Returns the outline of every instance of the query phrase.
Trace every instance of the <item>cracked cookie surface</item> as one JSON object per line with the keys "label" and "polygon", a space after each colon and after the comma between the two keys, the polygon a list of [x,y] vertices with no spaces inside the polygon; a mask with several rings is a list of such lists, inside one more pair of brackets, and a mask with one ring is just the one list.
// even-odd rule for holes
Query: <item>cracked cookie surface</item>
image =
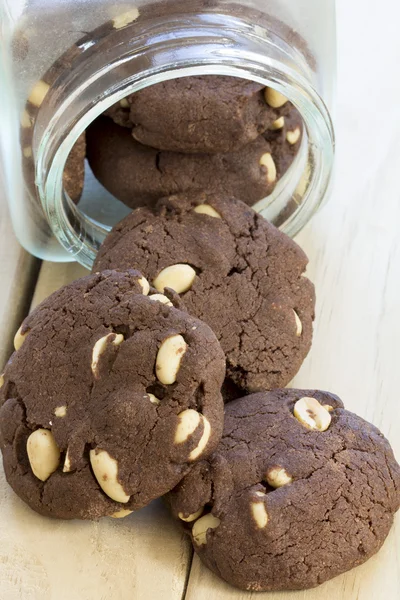
{"label": "cracked cookie surface", "polygon": [[152,206],[161,198],[172,194],[197,192],[234,194],[250,205],[270,194],[274,188],[277,180],[274,170],[263,164],[263,157],[271,152],[270,144],[261,136],[240,151],[223,154],[187,154],[157,150],[141,144],[133,139],[128,130],[103,117],[95,120],[87,130],[87,155],[90,166],[95,176],[110,193],[131,208],[147,205]]}
{"label": "cracked cookie surface", "polygon": [[[240,201],[215,195],[209,197],[202,195],[190,197],[182,195],[162,200],[154,209],[142,208],[135,210],[113,229],[100,249],[93,270],[137,268],[156,286],[166,285],[178,292],[188,312],[207,323],[214,331],[226,355],[228,379],[241,389],[254,390],[285,386],[298,371],[311,346],[315,299],[313,284],[303,275],[308,261],[306,256],[297,244]],[[165,269],[176,264],[191,266],[194,275],[189,288],[183,291],[177,290]]]}
{"label": "cracked cookie surface", "polygon": [[[274,119],[275,113],[264,99],[264,85],[248,80],[227,76],[204,75],[179,78],[159,83],[136,92],[123,101],[124,105],[118,104],[108,109],[107,114],[121,126],[131,126],[133,137],[140,143],[162,150],[189,153],[223,153],[236,151],[257,138],[260,134],[264,132]],[[126,102],[129,106],[129,120],[127,116],[128,109]]]}
{"label": "cracked cookie surface", "polygon": [[200,461],[167,498],[174,515],[184,523],[191,536],[195,550],[206,565],[229,583],[246,590],[262,591],[302,589],[316,586],[364,562],[378,551],[387,536],[400,503],[400,468],[387,441],[377,428],[345,409],[341,400],[332,394],[324,392],[285,389],[254,394],[226,405],[223,437],[216,451],[206,460]]}
{"label": "cracked cookie surface", "polygon": [[103,516],[121,516],[141,507],[172,488],[188,471],[193,462],[209,454],[218,442],[222,431],[223,407],[220,391],[225,369],[224,356],[216,338],[208,326],[174,307],[167,296],[157,295],[140,273],[132,270],[122,273],[109,271],[88,276],[61,289],[48,298],[27,317],[15,337],[16,350],[5,369],[0,390],[0,439],[6,478],[16,493],[35,510],[44,515],[62,518],[96,519]]}

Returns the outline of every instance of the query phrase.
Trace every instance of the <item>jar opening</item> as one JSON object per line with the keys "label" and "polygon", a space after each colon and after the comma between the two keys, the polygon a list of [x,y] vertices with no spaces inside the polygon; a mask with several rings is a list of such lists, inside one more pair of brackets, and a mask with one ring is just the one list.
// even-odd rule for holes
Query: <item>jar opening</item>
{"label": "jar opening", "polygon": [[51,89],[37,116],[33,146],[36,160],[36,183],[43,208],[54,233],[63,246],[80,262],[90,268],[100,244],[111,227],[130,211],[125,206],[113,200],[90,179],[85,182],[85,192],[76,206],[63,178],[67,161],[76,142],[90,124],[114,104],[149,86],[176,78],[203,75],[231,76],[253,81],[275,89],[286,97],[302,115],[305,133],[293,164],[272,193],[255,204],[254,208],[290,235],[295,235],[320,205],[328,188],[333,160],[334,138],[328,111],[313,87],[313,75],[306,61],[299,60],[298,52],[277,36],[257,25],[250,26],[248,22],[237,17],[230,18],[214,13],[204,13],[196,15],[176,15],[167,31],[162,20],[155,19],[150,23],[139,24],[131,31],[129,26],[117,31],[108,52],[91,52],[90,40],[86,39],[75,66]]}

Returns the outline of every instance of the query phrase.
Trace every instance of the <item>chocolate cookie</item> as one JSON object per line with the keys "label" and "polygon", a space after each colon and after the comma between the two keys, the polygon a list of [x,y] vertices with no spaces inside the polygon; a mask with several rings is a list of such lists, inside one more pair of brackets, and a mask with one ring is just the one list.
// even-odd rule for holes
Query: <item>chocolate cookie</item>
{"label": "chocolate cookie", "polygon": [[142,208],[135,210],[113,229],[100,249],[93,270],[139,268],[160,292],[166,287],[174,289],[181,297],[188,312],[203,320],[213,329],[226,355],[228,377],[239,387],[252,391],[286,385],[297,372],[310,348],[315,299],[313,284],[303,275],[307,264],[307,257],[297,244],[240,201],[216,195],[209,197],[200,194],[194,197],[174,196],[161,201],[154,209]]}
{"label": "chocolate cookie", "polygon": [[400,506],[400,468],[387,441],[377,428],[343,408],[343,403],[334,395],[324,392],[293,390],[276,390],[252,395],[230,403],[226,408],[223,438],[215,453],[208,459],[197,464],[168,497],[174,515],[187,523],[195,551],[209,568],[228,582],[242,589],[260,591],[307,589],[316,586],[364,562],[379,550],[390,530],[394,514]]}
{"label": "chocolate cookie", "polygon": [[85,132],[78,139],[72,149],[66,162],[63,175],[63,181],[65,190],[74,203],[78,203],[82,193],[84,185],[85,167],[86,145]]}
{"label": "chocolate cookie", "polygon": [[[130,108],[129,118],[132,125],[132,135],[138,142],[162,150],[189,153],[224,153],[236,151],[254,140],[269,127],[274,120],[275,114],[264,98],[264,86],[255,82],[234,77],[210,75],[179,78],[159,83],[139,91],[127,97]],[[107,112],[119,124],[127,124],[124,106],[117,105]]]}
{"label": "chocolate cookie", "polygon": [[170,194],[198,192],[219,193],[238,196],[245,202],[251,205],[269,195],[277,182],[276,170],[269,143],[261,136],[240,151],[224,154],[186,154],[156,150],[135,141],[128,130],[114,124],[110,119],[100,118],[92,123],[87,131],[87,155],[90,166],[94,174],[104,187],[118,199],[132,208],[145,205],[152,205],[159,199]]}
{"label": "chocolate cookie", "polygon": [[96,519],[103,516],[123,516],[173,488],[189,470],[192,463],[215,449],[222,433],[223,407],[220,390],[224,375],[224,355],[214,335],[207,325],[172,306],[168,298],[150,291],[148,282],[136,271],[120,273],[110,271],[85,277],[59,290],[42,303],[23,323],[15,338],[15,352],[6,367],[0,392],[0,439],[6,478],[16,493],[35,510],[44,515],[62,518]]}

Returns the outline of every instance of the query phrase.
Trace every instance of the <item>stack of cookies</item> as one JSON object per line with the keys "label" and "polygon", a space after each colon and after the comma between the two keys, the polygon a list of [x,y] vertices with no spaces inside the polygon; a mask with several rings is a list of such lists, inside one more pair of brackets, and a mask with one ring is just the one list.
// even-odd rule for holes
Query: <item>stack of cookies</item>
{"label": "stack of cookies", "polygon": [[[219,193],[236,196],[250,206],[270,195],[292,164],[299,150],[303,136],[303,122],[299,112],[286,98],[276,91],[251,81],[225,76],[194,76],[164,82],[144,89],[123,99],[94,121],[78,139],[72,150],[66,163],[63,176],[64,190],[74,203],[78,203],[83,192],[85,175],[85,156],[95,177],[113,196],[131,208],[153,204],[162,197],[182,193]],[[69,62],[61,61],[54,65],[32,91],[21,128],[25,175],[28,180],[34,180],[34,166],[32,158],[32,125],[39,102],[55,76],[65,69]]]}
{"label": "stack of cookies", "polygon": [[233,77],[215,76],[194,76],[159,83],[129,96],[106,111],[105,115],[94,121],[86,132],[88,161],[93,173],[103,186],[117,198],[131,208],[146,205],[151,206],[159,199],[173,194],[190,193],[216,193],[237,197],[250,206],[269,195],[290,166],[300,147],[303,131],[303,124],[299,112],[279,93],[254,82]]}
{"label": "stack of cookies", "polygon": [[[28,316],[15,336],[15,351],[0,381],[0,439],[6,478],[17,494],[39,514],[64,519],[122,518],[163,495],[175,519],[183,525],[203,563],[229,583],[249,591],[311,588],[365,561],[382,546],[400,503],[400,468],[386,439],[374,426],[346,410],[338,396],[323,391],[285,389],[301,366],[311,347],[315,302],[314,287],[305,275],[307,257],[299,246],[244,203],[237,192],[226,191],[209,166],[209,185],[200,190],[187,189],[171,194],[162,174],[152,189],[146,169],[141,180],[127,181],[127,203],[134,208],[142,189],[147,201],[113,228],[100,249],[91,274],[55,292]],[[229,100],[220,103],[220,122],[207,117],[191,128],[190,106],[198,101],[204,108],[206,77],[189,85],[180,117],[174,104],[179,94],[164,97],[171,117],[160,119],[163,97],[156,94],[146,119],[146,96],[111,110],[113,120],[102,117],[105,128],[95,123],[92,130],[116,140],[123,136],[137,144],[157,146],[159,157],[178,155],[197,156],[200,142],[210,156],[228,156],[237,141],[251,147],[268,118],[252,104],[260,90],[231,105],[232,129],[227,114]],[[216,91],[210,83],[210,115],[218,106]],[[281,142],[264,138],[270,158]],[[221,88],[221,99],[229,91],[244,84],[234,81]],[[263,174],[267,180],[272,163],[264,160]],[[125,177],[116,171],[115,183],[118,190]],[[292,109],[282,106],[284,123]]]}

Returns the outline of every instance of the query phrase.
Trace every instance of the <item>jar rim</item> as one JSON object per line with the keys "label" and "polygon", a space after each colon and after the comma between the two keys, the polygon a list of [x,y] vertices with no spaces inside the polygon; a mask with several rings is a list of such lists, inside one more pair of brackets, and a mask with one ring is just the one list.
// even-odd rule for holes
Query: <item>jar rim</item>
{"label": "jar rim", "polygon": [[[110,229],[83,213],[63,193],[62,177],[65,163],[75,142],[93,120],[115,103],[147,86],[178,77],[198,75],[227,75],[255,81],[263,85],[274,88],[288,98],[301,113],[309,141],[306,167],[303,174],[300,206],[287,220],[281,228],[287,234],[293,236],[301,229],[326,198],[332,172],[335,142],[332,122],[327,108],[315,88],[314,75],[305,61],[299,60],[299,54],[282,39],[259,26],[249,27],[248,23],[236,17],[232,21],[235,29],[221,28],[220,15],[204,13],[174,20],[180,36],[178,40],[167,33],[162,23],[152,26],[152,37],[146,48],[142,47],[144,31],[139,29],[135,37],[129,36],[129,44],[115,48],[115,58],[99,65],[97,56],[95,65],[85,65],[85,69],[96,68],[89,79],[84,71],[80,78],[72,71],[66,86],[57,89],[57,110],[43,119],[42,135],[37,148],[37,184],[41,203],[57,239],[83,265],[90,268],[94,260],[99,244]],[[193,32],[200,29],[203,35],[194,39]]]}

